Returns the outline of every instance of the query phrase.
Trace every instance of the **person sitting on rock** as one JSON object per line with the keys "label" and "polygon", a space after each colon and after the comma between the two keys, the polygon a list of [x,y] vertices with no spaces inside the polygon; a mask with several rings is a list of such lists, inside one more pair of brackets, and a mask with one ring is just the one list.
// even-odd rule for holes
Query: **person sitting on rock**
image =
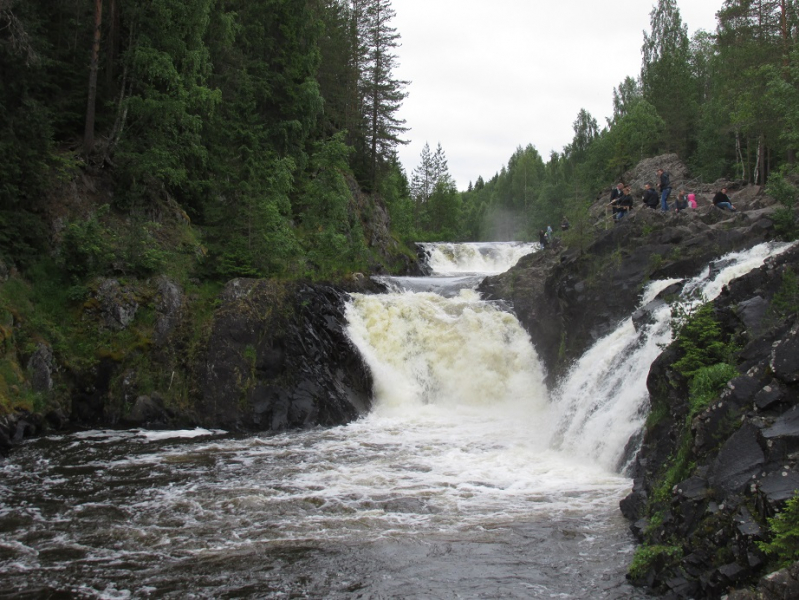
{"label": "person sitting on rock", "polygon": [[714,196],[713,201],[714,206],[721,209],[735,212],[736,208],[732,204],[727,194],[727,188],[723,188]]}
{"label": "person sitting on rock", "polygon": [[679,212],[688,209],[689,205],[685,190],[680,190],[680,191],[675,202],[675,212]]}
{"label": "person sitting on rock", "polygon": [[695,209],[698,207],[695,194],[692,192],[687,195],[687,199],[689,207],[690,208]]}
{"label": "person sitting on rock", "polygon": [[657,192],[654,188],[653,190],[652,184],[647,182],[645,185],[645,190],[643,198],[643,203],[648,207],[657,210],[660,198]]}
{"label": "person sitting on rock", "polygon": [[566,231],[570,229],[570,224],[566,216],[563,216],[560,226],[562,231]]}

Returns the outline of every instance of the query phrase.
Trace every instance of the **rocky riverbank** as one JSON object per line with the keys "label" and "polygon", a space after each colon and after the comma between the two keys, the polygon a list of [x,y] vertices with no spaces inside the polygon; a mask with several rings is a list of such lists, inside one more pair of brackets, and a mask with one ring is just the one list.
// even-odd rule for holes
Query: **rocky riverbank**
{"label": "rocky riverbank", "polygon": [[[235,431],[276,431],[307,426],[343,424],[369,410],[371,394],[371,375],[344,332],[346,292],[376,290],[369,278],[358,275],[336,286],[243,279],[231,280],[207,307],[181,289],[176,283],[160,277],[157,281],[124,284],[114,279],[97,280],[90,298],[82,304],[80,325],[91,332],[90,343],[106,342],[107,346],[97,347],[100,362],[83,371],[77,363],[61,364],[51,345],[41,340],[27,362],[26,370],[38,397],[65,396],[57,408],[46,411],[18,411],[0,419],[0,449],[7,448],[29,436],[71,428],[109,426],[164,428],[204,426]],[[205,307],[209,315],[198,314]]]}

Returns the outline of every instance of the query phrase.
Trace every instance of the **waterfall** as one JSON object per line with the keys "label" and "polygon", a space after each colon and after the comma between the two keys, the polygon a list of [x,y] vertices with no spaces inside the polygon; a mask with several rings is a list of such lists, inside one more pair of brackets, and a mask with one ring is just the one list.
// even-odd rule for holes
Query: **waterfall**
{"label": "waterfall", "polygon": [[631,317],[623,320],[614,331],[596,342],[577,362],[553,394],[553,405],[559,417],[552,443],[554,448],[579,456],[585,456],[597,461],[606,468],[624,472],[634,457],[634,452],[626,452],[629,441],[642,431],[649,408],[649,397],[645,382],[649,368],[665,346],[672,341],[672,307],[656,298],[659,293],[675,283],[683,283],[677,303],[688,313],[700,304],[715,299],[730,281],[763,265],[766,259],[790,248],[792,244],[764,243],[746,251],[731,253],[710,264],[697,276],[687,281],[673,280],[651,282],[644,291],[639,306],[649,317],[636,328]]}
{"label": "waterfall", "polygon": [[452,276],[464,274],[479,274],[483,275],[503,273],[516,263],[521,257],[540,249],[540,245],[536,243],[470,243],[466,244],[446,243],[424,243],[420,245],[423,249],[427,258],[426,267],[435,274],[445,276]]}
{"label": "waterfall", "polygon": [[589,348],[552,393],[545,388],[542,368],[532,342],[515,317],[501,305],[483,301],[473,289],[486,273],[477,273],[481,267],[489,273],[508,269],[522,256],[536,249],[534,245],[502,244],[425,244],[432,276],[423,278],[382,278],[391,291],[383,295],[354,295],[348,308],[349,334],[374,374],[375,411],[377,415],[438,411],[441,419],[471,411],[474,418],[495,421],[503,415],[504,425],[512,430],[525,429],[528,440],[576,460],[591,461],[607,471],[623,473],[634,455],[629,446],[641,433],[650,407],[646,381],[650,366],[672,338],[672,306],[657,297],[676,284],[681,288],[677,302],[687,311],[716,297],[728,282],[762,265],[766,258],[788,249],[789,244],[767,243],[746,251],[731,253],[710,264],[698,276],[686,281],[676,279],[650,282],[642,293],[639,306],[644,317],[635,326],[632,316],[622,320],[616,329]]}

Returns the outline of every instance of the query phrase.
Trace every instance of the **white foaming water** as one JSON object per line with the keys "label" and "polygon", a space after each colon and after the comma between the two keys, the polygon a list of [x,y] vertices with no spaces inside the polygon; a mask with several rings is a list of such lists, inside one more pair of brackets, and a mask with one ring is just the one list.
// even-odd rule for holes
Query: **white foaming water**
{"label": "white foaming water", "polygon": [[429,243],[421,244],[427,255],[427,265],[435,275],[452,276],[470,273],[479,273],[484,275],[501,273],[506,271],[517,263],[520,258],[539,249],[540,245],[536,243],[527,243],[510,242],[506,243]]}
{"label": "white foaming water", "polygon": [[[347,309],[348,333],[369,366],[374,380],[374,406],[372,412],[356,425],[359,439],[396,439],[400,431],[406,459],[423,468],[402,475],[407,485],[388,472],[378,478],[391,490],[419,490],[432,500],[456,509],[464,524],[476,519],[491,522],[504,516],[591,510],[594,506],[612,507],[629,486],[628,480],[588,460],[553,451],[550,447],[552,431],[557,422],[545,387],[543,370],[531,340],[515,316],[480,298],[473,289],[461,289],[447,297],[436,293],[403,291],[379,295],[354,295]],[[495,256],[488,244],[481,246],[481,252],[452,245],[432,245],[426,250],[436,261],[435,272],[474,271],[479,256]],[[503,244],[502,252],[507,268],[532,248]],[[349,485],[351,478],[339,470],[322,487]],[[374,476],[378,463],[369,464],[370,477]]]}
{"label": "white foaming water", "polygon": [[[672,309],[667,303],[649,307],[650,315],[646,324],[636,331],[631,318],[623,320],[617,329],[600,340],[582,356],[553,395],[554,405],[560,416],[553,446],[576,456],[590,457],[609,469],[624,471],[634,457],[627,447],[628,441],[642,430],[649,408],[649,397],[645,382],[651,364],[672,339],[671,323]],[[778,255],[789,248],[791,244],[763,243],[747,251],[728,254],[705,268],[702,273],[685,284],[678,301],[688,313],[699,304],[715,299],[729,282],[763,265],[767,257]],[[678,280],[650,282],[642,296],[641,306],[647,306],[662,290]]]}

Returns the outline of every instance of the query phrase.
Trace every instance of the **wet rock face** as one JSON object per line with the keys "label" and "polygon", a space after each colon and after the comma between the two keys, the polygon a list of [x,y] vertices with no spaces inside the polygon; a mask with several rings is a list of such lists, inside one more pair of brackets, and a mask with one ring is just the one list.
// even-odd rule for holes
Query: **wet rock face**
{"label": "wet rock face", "polygon": [[[675,565],[654,565],[640,583],[673,598],[720,597],[734,587],[754,586],[762,576],[756,592],[737,592],[730,598],[794,598],[797,587],[797,566],[767,577],[769,559],[756,544],[769,538],[767,519],[777,514],[799,489],[799,391],[797,334],[799,327],[797,307],[775,313],[774,299],[781,289],[785,275],[799,271],[799,247],[770,260],[761,268],[732,282],[713,304],[716,319],[741,348],[733,362],[741,375],[731,380],[718,396],[690,422],[687,459],[694,466],[685,480],[673,486],[667,500],[650,505],[667,466],[680,448],[689,407],[688,391],[671,366],[681,355],[672,344],[653,365],[647,382],[654,405],[668,407],[669,414],[647,430],[634,469],[634,489],[620,506],[638,540],[653,544],[679,545],[684,555]],[[750,307],[759,307],[754,320]]]}
{"label": "wet rock face", "polygon": [[36,392],[47,393],[53,389],[53,373],[55,369],[55,361],[52,349],[48,344],[38,343],[36,350],[30,358],[28,362],[27,368],[30,375],[30,382],[32,389]]}
{"label": "wet rock face", "polygon": [[183,312],[184,295],[179,285],[165,276],[161,276],[156,281],[155,309],[157,314],[153,341],[157,347],[162,347],[168,343],[171,334],[180,322]]}
{"label": "wet rock face", "polygon": [[229,283],[221,295],[223,304],[217,312],[203,363],[197,371],[201,392],[197,418],[208,424],[242,430],[277,430],[318,425],[332,425],[350,422],[369,409],[371,394],[371,375],[344,332],[344,292],[327,286],[285,285],[270,281],[237,279]]}

